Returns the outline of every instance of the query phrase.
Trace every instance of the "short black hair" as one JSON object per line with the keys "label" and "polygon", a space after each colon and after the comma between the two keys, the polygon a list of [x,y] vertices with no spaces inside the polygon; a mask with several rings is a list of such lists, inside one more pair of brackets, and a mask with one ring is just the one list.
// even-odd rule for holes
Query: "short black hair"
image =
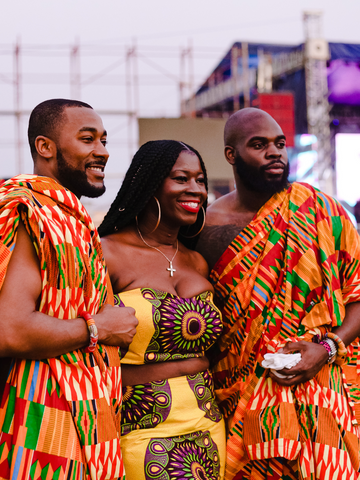
{"label": "short black hair", "polygon": [[83,107],[93,109],[89,104],[77,100],[63,99],[59,99],[52,99],[44,101],[35,107],[31,113],[29,121],[28,132],[28,139],[33,159],[35,159],[37,153],[35,143],[36,138],[41,135],[49,138],[55,141],[56,133],[55,133],[61,122],[65,108],[70,107]]}
{"label": "short black hair", "polygon": [[[127,172],[121,187],[116,197],[104,219],[98,229],[100,236],[105,236],[123,228],[135,220],[135,218],[145,207],[156,192],[164,180],[169,174],[172,168],[182,151],[190,151],[197,156],[204,174],[204,180],[207,191],[208,187],[206,169],[204,163],[198,151],[185,143],[173,140],[159,140],[157,141],[150,141],[141,146],[135,155]],[[191,230],[199,231],[203,222],[203,215],[199,214],[197,219]],[[187,241],[182,238],[183,243],[190,245]],[[206,201],[204,207],[206,210]],[[181,230],[179,236],[181,239]]]}

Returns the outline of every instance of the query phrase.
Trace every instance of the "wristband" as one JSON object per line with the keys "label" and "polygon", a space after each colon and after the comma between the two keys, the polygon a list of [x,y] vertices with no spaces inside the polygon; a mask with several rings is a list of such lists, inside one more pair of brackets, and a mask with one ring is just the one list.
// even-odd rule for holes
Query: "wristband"
{"label": "wristband", "polygon": [[94,352],[96,348],[98,340],[98,331],[94,320],[91,316],[90,314],[85,311],[84,311],[80,313],[80,316],[83,317],[87,324],[89,330],[90,336],[90,341],[89,346],[85,348],[86,353],[93,352]]}
{"label": "wristband", "polygon": [[328,332],[325,334],[325,338],[328,338],[334,341],[337,345],[337,354],[335,359],[335,363],[338,365],[342,365],[345,361],[347,356],[347,349],[344,343],[339,336],[332,332]]}
{"label": "wristband", "polygon": [[329,338],[326,338],[318,343],[321,345],[327,350],[329,356],[327,362],[329,364],[333,363],[336,357],[337,353],[337,345],[334,340],[333,340]]}

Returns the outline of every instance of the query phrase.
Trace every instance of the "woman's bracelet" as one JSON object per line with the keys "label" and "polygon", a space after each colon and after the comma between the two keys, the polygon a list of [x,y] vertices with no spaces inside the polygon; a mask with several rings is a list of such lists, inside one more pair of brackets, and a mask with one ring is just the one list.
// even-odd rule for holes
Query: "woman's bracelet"
{"label": "woman's bracelet", "polygon": [[325,339],[328,338],[334,341],[337,345],[337,352],[335,360],[335,362],[338,366],[344,364],[347,356],[347,349],[344,343],[339,336],[332,332],[327,332],[325,335]]}
{"label": "woman's bracelet", "polygon": [[80,315],[86,322],[89,330],[90,336],[90,341],[89,346],[84,349],[87,353],[96,351],[95,350],[98,342],[98,331],[94,320],[91,316],[90,314],[85,311],[84,311],[80,313]]}

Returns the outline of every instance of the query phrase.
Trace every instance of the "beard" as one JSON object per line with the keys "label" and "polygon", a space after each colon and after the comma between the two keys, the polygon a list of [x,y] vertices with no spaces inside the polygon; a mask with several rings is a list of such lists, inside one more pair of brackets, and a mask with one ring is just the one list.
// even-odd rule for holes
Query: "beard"
{"label": "beard", "polygon": [[59,181],[63,186],[67,188],[77,196],[79,197],[83,196],[87,197],[94,198],[101,196],[105,192],[106,188],[104,184],[100,187],[95,186],[90,183],[87,177],[86,172],[75,168],[70,165],[69,164],[64,157],[60,148],[58,146],[57,149],[58,177]]}
{"label": "beard", "polygon": [[236,151],[235,162],[236,170],[243,183],[249,190],[261,193],[275,194],[280,192],[288,186],[289,167],[289,163],[286,164],[283,173],[280,177],[268,179],[266,177],[266,170],[267,165],[259,167],[247,164],[240,155]]}

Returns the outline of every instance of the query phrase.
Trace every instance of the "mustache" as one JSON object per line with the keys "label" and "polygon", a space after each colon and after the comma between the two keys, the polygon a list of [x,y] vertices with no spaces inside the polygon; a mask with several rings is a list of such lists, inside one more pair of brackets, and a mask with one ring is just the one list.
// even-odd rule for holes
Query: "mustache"
{"label": "mustache", "polygon": [[105,167],[107,163],[107,161],[105,157],[101,157],[96,160],[89,162],[86,165],[86,167],[96,166],[100,166],[98,165]]}
{"label": "mustache", "polygon": [[286,164],[283,160],[277,159],[267,164],[266,167],[267,168],[275,164],[280,164],[284,166],[285,168]]}
{"label": "mustache", "polygon": [[266,165],[261,166],[259,169],[259,170],[264,171],[270,168],[274,165],[280,165],[285,169],[287,165],[288,164],[279,159],[275,159],[277,160],[272,161]]}

